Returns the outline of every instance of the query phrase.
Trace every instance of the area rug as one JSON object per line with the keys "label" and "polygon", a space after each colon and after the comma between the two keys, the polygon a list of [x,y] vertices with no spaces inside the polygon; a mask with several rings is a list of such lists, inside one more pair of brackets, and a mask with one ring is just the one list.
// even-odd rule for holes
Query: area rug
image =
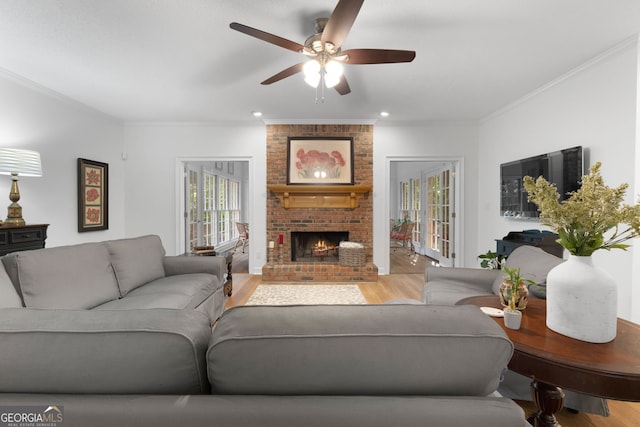
{"label": "area rug", "polygon": [[267,285],[261,284],[256,289],[245,305],[282,305],[311,304],[366,304],[366,301],[357,285]]}

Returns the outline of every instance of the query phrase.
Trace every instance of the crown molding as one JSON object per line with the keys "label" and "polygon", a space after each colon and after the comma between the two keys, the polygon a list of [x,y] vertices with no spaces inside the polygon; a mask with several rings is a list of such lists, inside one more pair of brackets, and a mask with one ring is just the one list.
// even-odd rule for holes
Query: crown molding
{"label": "crown molding", "polygon": [[478,124],[483,124],[502,115],[527,102],[533,98],[549,90],[580,73],[629,48],[637,48],[639,40],[639,34],[627,38],[596,56],[555,79],[532,91],[517,100],[478,120]]}
{"label": "crown molding", "polygon": [[122,121],[123,127],[129,128],[149,126],[158,127],[255,127],[263,127],[264,125],[263,121],[247,120],[229,120],[193,121],[139,121],[132,120],[128,121]]}
{"label": "crown molding", "polygon": [[121,125],[123,121],[102,111],[96,109],[75,99],[71,98],[20,75],[6,69],[0,67],[0,77],[6,80],[17,84],[39,93],[67,104],[73,107],[81,109],[91,114],[100,116],[102,118]]}

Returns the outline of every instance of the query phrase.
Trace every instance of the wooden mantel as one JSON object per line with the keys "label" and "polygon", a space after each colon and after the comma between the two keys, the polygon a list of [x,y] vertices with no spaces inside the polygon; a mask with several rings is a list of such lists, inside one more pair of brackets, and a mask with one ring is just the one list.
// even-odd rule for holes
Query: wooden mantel
{"label": "wooden mantel", "polygon": [[269,191],[273,192],[280,201],[285,209],[294,208],[343,208],[354,209],[358,207],[358,203],[361,198],[367,198],[372,188],[372,185],[267,185]]}

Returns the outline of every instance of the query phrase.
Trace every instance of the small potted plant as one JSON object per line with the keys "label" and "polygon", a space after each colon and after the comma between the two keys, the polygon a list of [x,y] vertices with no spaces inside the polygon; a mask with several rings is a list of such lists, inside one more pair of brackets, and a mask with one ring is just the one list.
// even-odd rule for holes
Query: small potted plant
{"label": "small potted plant", "polygon": [[478,257],[481,261],[480,266],[485,269],[501,269],[501,263],[503,258],[495,252],[490,250],[484,254],[478,255]]}
{"label": "small potted plant", "polygon": [[505,274],[504,280],[499,291],[499,296],[501,303],[504,307],[504,320],[505,326],[511,329],[519,329],[521,324],[522,312],[526,307],[528,300],[528,290],[525,282],[532,282],[529,280],[525,280],[520,274],[520,268],[510,268],[503,266]]}

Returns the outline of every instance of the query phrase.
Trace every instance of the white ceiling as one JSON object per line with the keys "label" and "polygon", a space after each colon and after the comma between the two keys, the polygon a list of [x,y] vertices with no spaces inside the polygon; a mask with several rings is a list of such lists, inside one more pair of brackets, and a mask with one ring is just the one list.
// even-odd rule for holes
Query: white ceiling
{"label": "white ceiling", "polygon": [[347,65],[345,72],[353,93],[343,96],[329,89],[324,103],[315,103],[315,93],[298,74],[269,86],[259,85],[262,80],[302,60],[303,56],[229,29],[229,24],[234,21],[301,43],[312,33],[315,17],[329,16],[338,0],[1,0],[0,5],[0,67],[6,75],[16,75],[124,121],[201,121],[230,122],[257,121],[249,114],[254,110],[263,110],[266,121],[373,121],[381,110],[389,110],[393,122],[458,121],[477,121],[624,41],[640,33],[640,0],[366,0],[342,48],[378,48],[416,50],[417,54],[413,63],[374,65]]}

